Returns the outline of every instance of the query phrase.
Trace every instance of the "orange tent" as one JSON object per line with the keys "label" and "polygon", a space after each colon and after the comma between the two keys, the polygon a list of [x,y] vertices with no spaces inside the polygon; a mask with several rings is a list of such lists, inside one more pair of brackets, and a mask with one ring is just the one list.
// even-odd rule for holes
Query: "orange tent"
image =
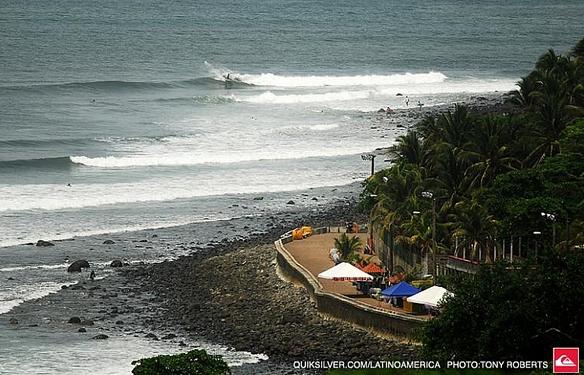
{"label": "orange tent", "polygon": [[371,274],[380,274],[384,273],[384,271],[381,267],[374,263],[369,263],[368,265],[361,269],[365,272]]}

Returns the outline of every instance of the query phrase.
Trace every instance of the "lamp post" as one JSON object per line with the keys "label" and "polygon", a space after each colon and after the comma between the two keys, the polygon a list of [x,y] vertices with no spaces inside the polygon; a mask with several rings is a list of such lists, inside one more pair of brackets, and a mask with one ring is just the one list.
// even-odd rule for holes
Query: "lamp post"
{"label": "lamp post", "polygon": [[556,215],[552,213],[541,212],[541,216],[548,220],[552,221],[552,248],[555,248],[556,238]]}
{"label": "lamp post", "polygon": [[534,231],[533,234],[534,235],[536,236],[535,239],[535,257],[537,261],[538,253],[538,245],[537,236],[542,235],[541,234],[541,231]]}
{"label": "lamp post", "polygon": [[369,153],[367,154],[361,154],[362,161],[363,160],[370,160],[371,162],[371,176],[374,175],[375,172],[374,163],[375,158],[377,155]]}
{"label": "lamp post", "polygon": [[436,232],[436,200],[434,196],[433,192],[428,191],[424,191],[420,194],[425,198],[432,199],[432,253],[433,259],[432,276],[436,277],[436,238],[435,240]]}

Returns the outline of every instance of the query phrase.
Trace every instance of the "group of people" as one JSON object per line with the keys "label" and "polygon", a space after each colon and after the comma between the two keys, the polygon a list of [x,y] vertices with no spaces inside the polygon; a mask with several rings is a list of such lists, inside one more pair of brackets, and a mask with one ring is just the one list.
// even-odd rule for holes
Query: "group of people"
{"label": "group of people", "polygon": [[[388,115],[393,114],[395,111],[389,106],[388,105],[386,109],[382,108],[377,112],[381,113],[385,113]],[[409,107],[410,100],[408,96],[405,96],[405,98],[404,102],[407,108],[408,107]],[[416,104],[416,106],[417,106],[421,109],[424,105],[421,101],[418,100]],[[401,94],[398,94],[398,96],[401,96]]]}

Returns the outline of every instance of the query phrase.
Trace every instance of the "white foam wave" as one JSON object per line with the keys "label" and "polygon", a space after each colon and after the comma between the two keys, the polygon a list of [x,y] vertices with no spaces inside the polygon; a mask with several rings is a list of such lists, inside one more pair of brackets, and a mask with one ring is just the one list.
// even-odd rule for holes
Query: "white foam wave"
{"label": "white foam wave", "polygon": [[[71,156],[70,159],[73,163],[92,167],[105,168],[120,168],[139,167],[162,166],[182,166],[206,164],[225,164],[267,160],[288,160],[316,157],[334,157],[350,155],[368,151],[364,144],[360,146],[348,146],[341,149],[335,148],[326,148],[306,150],[299,151],[294,149],[258,150],[237,153],[233,152],[219,152],[214,154],[204,153],[174,153],[154,155],[141,155],[120,157],[112,156],[101,157]],[[312,130],[324,130],[318,127]],[[320,125],[325,127],[331,125]]]}
{"label": "white foam wave", "polygon": [[41,283],[26,285],[19,285],[8,291],[0,292],[0,314],[6,313],[26,301],[41,298],[49,294],[57,292],[61,287],[63,285],[71,285],[74,283],[41,282]]}
{"label": "white foam wave", "polygon": [[[187,180],[183,178],[169,180],[161,179],[146,180],[133,183],[99,184],[84,184],[76,185],[70,188],[59,185],[31,185],[6,188],[0,188],[0,194],[4,194],[8,198],[3,201],[0,211],[51,210],[72,209],[120,204],[131,204],[149,202],[157,202],[234,194],[251,194],[300,190],[322,186],[340,186],[351,182],[351,178],[341,174],[333,174],[309,179],[305,177],[299,178],[298,172],[293,170],[285,174],[281,173],[276,180],[270,175],[264,176],[255,174],[252,179],[245,169],[241,171],[232,171],[222,176],[214,177],[204,176]],[[25,201],[22,196],[28,197]]]}
{"label": "white foam wave", "polygon": [[290,134],[294,134],[312,132],[323,132],[335,129],[341,125],[338,123],[331,123],[329,124],[324,124],[302,125],[296,125],[288,126],[283,128],[279,128],[273,129],[273,132]]}
{"label": "white foam wave", "polygon": [[11,272],[25,270],[31,270],[50,269],[54,269],[65,268],[69,266],[69,263],[60,263],[62,264],[48,265],[34,265],[24,266],[10,267],[0,268],[0,272]]}
{"label": "white foam wave", "polygon": [[253,74],[239,74],[235,73],[234,76],[246,83],[261,86],[288,87],[313,87],[336,86],[381,86],[404,85],[413,85],[425,83],[436,83],[445,81],[448,77],[442,73],[432,71],[427,73],[410,73],[383,75],[365,75],[343,76],[288,76],[276,75],[271,73]]}
{"label": "white foam wave", "polygon": [[324,131],[334,129],[339,127],[339,124],[337,123],[334,123],[330,124],[320,124],[307,126],[310,130],[319,131]]}
{"label": "white foam wave", "polygon": [[278,104],[312,103],[338,101],[345,101],[370,98],[369,97],[374,93],[370,91],[345,91],[324,93],[302,94],[277,95],[269,91],[259,95],[246,97],[236,97],[235,100],[240,102]]}

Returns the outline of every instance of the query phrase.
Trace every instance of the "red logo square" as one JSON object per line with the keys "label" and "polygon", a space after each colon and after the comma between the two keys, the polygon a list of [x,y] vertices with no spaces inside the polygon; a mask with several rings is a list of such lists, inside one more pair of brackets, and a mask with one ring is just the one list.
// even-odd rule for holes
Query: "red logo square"
{"label": "red logo square", "polygon": [[574,348],[553,348],[553,373],[579,373],[579,347]]}

